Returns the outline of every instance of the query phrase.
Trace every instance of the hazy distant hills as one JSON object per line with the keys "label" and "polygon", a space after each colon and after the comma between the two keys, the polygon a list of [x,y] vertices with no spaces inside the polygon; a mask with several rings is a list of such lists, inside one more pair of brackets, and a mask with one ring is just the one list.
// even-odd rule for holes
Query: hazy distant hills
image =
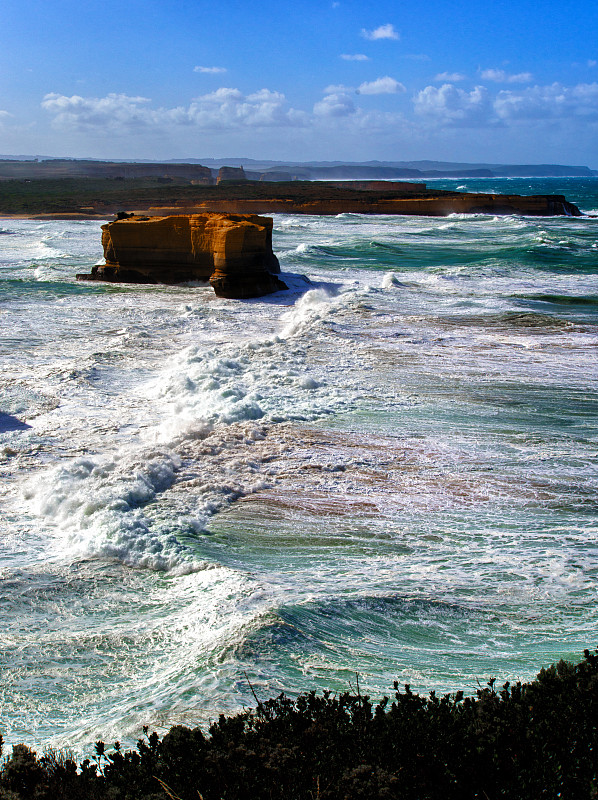
{"label": "hazy distant hills", "polygon": [[119,159],[108,161],[97,159],[71,159],[23,155],[14,156],[0,155],[0,179],[57,177],[62,175],[99,177],[104,172],[108,178],[122,173],[125,178],[130,176],[123,171],[126,164],[133,168],[130,177],[138,177],[146,172],[150,175],[162,174],[191,179],[198,178],[202,166],[208,168],[215,175],[221,166],[243,167],[250,180],[379,180],[453,178],[532,177],[598,177],[598,171],[585,166],[545,164],[509,164],[452,162],[427,160],[409,161],[369,161],[365,162],[319,161],[306,162],[263,160],[234,157],[225,158],[173,159],[162,162],[141,159],[134,161]]}
{"label": "hazy distant hills", "polygon": [[587,177],[598,176],[598,170],[593,170],[586,166],[543,164],[528,165],[514,164],[450,162],[425,160],[411,161],[378,161],[356,162],[334,161],[312,161],[308,162],[256,160],[247,158],[231,158],[222,159],[187,159],[186,163],[198,163],[215,169],[225,165],[242,166],[247,170],[258,171],[281,171],[298,172],[305,171],[315,175],[325,173],[336,179],[338,171],[347,170],[346,178],[371,178],[382,177],[384,173],[389,177],[436,177]]}

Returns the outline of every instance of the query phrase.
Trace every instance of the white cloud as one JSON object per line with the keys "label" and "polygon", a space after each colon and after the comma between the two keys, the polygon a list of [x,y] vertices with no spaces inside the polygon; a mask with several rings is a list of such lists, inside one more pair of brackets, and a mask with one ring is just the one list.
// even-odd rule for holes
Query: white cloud
{"label": "white cloud", "polygon": [[212,92],[204,95],[197,99],[205,104],[209,104],[213,103],[218,105],[228,103],[234,103],[243,100],[243,95],[238,89],[222,87]]}
{"label": "white cloud", "polygon": [[414,108],[417,115],[448,125],[461,126],[478,126],[488,121],[491,110],[491,105],[486,88],[482,86],[477,86],[469,93],[450,84],[445,84],[439,88],[430,85],[416,94],[414,98]]}
{"label": "white cloud", "polygon": [[488,80],[499,83],[528,83],[533,80],[533,76],[530,72],[525,72],[514,74],[507,74],[504,70],[494,69],[486,69],[481,72],[481,79]]}
{"label": "white cloud", "polygon": [[370,60],[368,56],[364,54],[342,54],[339,58],[349,61],[368,61]]}
{"label": "white cloud", "polygon": [[598,65],[598,61],[594,59],[588,59],[587,62],[587,67],[592,68],[597,66]]}
{"label": "white cloud", "polygon": [[227,72],[227,68],[215,66],[210,67],[200,66],[195,66],[193,71],[196,72],[206,74],[222,74]]}
{"label": "white cloud", "polygon": [[494,103],[496,114],[503,121],[515,122],[521,120],[570,120],[575,119],[589,121],[598,120],[598,83],[580,84],[568,88],[557,82],[547,86],[534,86],[518,92],[507,90],[500,91]]}
{"label": "white cloud", "polygon": [[41,105],[45,110],[54,115],[53,126],[63,128],[76,128],[80,130],[102,129],[113,132],[122,127],[124,133],[147,125],[154,113],[144,105],[150,102],[148,98],[112,93],[102,98],[84,97],[77,95],[68,97],[55,93],[50,93],[45,95]]}
{"label": "white cloud", "polygon": [[46,95],[41,106],[53,116],[52,125],[57,128],[80,131],[121,135],[142,129],[149,131],[162,132],[173,127],[192,126],[204,130],[220,130],[245,128],[300,126],[306,123],[307,114],[287,107],[284,94],[266,89],[247,95],[234,88],[223,87],[193,100],[188,107],[163,108],[153,109],[146,105],[151,101],[142,97],[131,97],[120,94],[110,94],[103,98],[73,96],[68,97],[54,93]]}
{"label": "white cloud", "polygon": [[446,126],[461,127],[505,127],[524,122],[529,124],[541,121],[569,126],[578,123],[598,123],[598,82],[567,87],[557,83],[547,86],[536,86],[518,89],[502,89],[493,98],[485,87],[479,85],[469,93],[450,84],[445,84],[439,88],[428,86],[414,96],[414,110],[418,116]]}
{"label": "white cloud", "polygon": [[360,85],[356,91],[360,94],[370,95],[391,94],[407,91],[404,85],[388,75],[371,82],[365,82]]}
{"label": "white cloud", "polygon": [[330,85],[326,87],[322,92],[326,95],[332,94],[351,93],[356,90],[352,87],[343,85],[342,83],[338,85]]}
{"label": "white cloud", "polygon": [[190,122],[198,127],[207,129],[212,128],[222,129],[244,127],[284,127],[304,124],[304,116],[302,112],[286,108],[286,99],[284,94],[266,89],[244,96],[238,89],[221,88],[216,91],[198,98],[189,106],[188,113]]}
{"label": "white cloud", "polygon": [[435,81],[455,83],[466,79],[466,75],[456,72],[443,72],[436,75],[434,79]]}
{"label": "white cloud", "polygon": [[[267,88],[247,93],[235,87],[221,87],[176,107],[159,107],[146,98],[115,93],[100,97],[48,94],[41,103],[58,134],[54,134],[56,142],[81,140],[81,147],[103,146],[105,155],[141,145],[147,155],[176,145],[181,153],[196,144],[209,142],[213,152],[230,145],[236,150],[248,142],[256,158],[265,147],[289,157],[292,148],[312,147],[328,157],[335,148],[344,153],[349,145],[361,153],[370,141],[391,148],[398,139],[417,144],[422,142],[451,143],[462,153],[467,141],[478,154],[489,145],[509,148],[524,140],[535,153],[533,141],[538,141],[538,153],[548,153],[546,142],[586,142],[585,147],[590,150],[598,128],[598,81],[574,85],[526,86],[489,84],[465,89],[449,82],[426,86],[414,95],[412,114],[383,110],[384,92],[404,92],[404,87],[396,79],[386,76],[363,84],[358,88],[341,85],[330,86],[310,110],[302,111],[292,107],[283,93]],[[16,122],[0,112],[3,140]],[[35,143],[31,152],[41,152],[41,146]]]}
{"label": "white cloud", "polygon": [[345,117],[355,113],[356,109],[350,96],[345,93],[333,93],[326,96],[320,101],[315,104],[313,108],[313,113],[318,117]]}
{"label": "white cloud", "polygon": [[11,113],[4,110],[0,110],[0,122],[14,116]]}
{"label": "white cloud", "polygon": [[365,38],[372,41],[386,39],[398,40],[400,37],[392,24],[388,23],[389,24],[382,25],[375,29],[370,31],[362,28],[361,35]]}

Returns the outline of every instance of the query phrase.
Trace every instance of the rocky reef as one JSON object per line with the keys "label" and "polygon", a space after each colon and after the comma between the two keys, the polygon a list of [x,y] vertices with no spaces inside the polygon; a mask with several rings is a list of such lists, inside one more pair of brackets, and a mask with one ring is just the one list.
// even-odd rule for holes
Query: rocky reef
{"label": "rocky reef", "polygon": [[262,296],[288,287],[276,276],[280,271],[278,260],[272,250],[272,219],[255,215],[243,215],[219,213],[161,216],[122,215],[115,221],[102,226],[102,240],[105,264],[92,267],[91,274],[78,274],[76,279],[117,282],[177,284],[192,281],[209,281],[218,296],[238,299]]}

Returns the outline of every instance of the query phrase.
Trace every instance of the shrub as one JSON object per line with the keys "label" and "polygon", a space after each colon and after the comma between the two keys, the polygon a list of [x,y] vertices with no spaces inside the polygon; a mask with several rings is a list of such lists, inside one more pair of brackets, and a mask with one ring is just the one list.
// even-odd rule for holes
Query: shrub
{"label": "shrub", "polygon": [[198,728],[175,726],[162,738],[146,729],[135,750],[123,752],[118,743],[109,751],[98,741],[93,762],[86,759],[77,769],[69,753],[49,751],[40,759],[25,745],[16,745],[0,772],[0,800],[71,800],[166,800],[325,800],[598,800],[598,653],[584,652],[584,661],[575,665],[563,662],[542,670],[534,682],[496,687],[493,679],[472,698],[460,693],[439,697],[433,692],[426,697],[413,693],[408,685],[401,691],[396,683],[392,703],[386,697],[374,707],[366,695],[308,692],[294,700],[282,695],[232,717],[221,716],[206,735]]}

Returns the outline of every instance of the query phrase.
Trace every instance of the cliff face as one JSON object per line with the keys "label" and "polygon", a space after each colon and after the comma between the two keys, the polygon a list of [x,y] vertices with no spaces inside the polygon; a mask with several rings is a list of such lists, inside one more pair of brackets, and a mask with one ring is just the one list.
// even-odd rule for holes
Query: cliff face
{"label": "cliff face", "polygon": [[63,159],[53,159],[41,161],[4,161],[0,159],[0,179],[34,179],[83,178],[116,178],[128,180],[147,177],[192,181],[200,185],[210,185],[214,183],[211,170],[207,167],[196,164],[172,163],[144,163],[110,162]]}
{"label": "cliff face", "polygon": [[273,182],[246,180],[224,180],[217,185],[205,186],[198,182],[177,185],[155,179],[112,181],[74,180],[66,183],[42,181],[7,182],[0,180],[0,211],[4,214],[22,213],[63,218],[105,217],[124,208],[141,215],[194,215],[209,212],[233,214],[270,214],[274,212],[324,215],[345,213],[443,216],[454,212],[471,213],[554,215],[579,215],[579,210],[561,195],[520,196],[511,194],[465,193],[429,188],[424,185],[393,181],[344,181],[340,182],[304,181]]}
{"label": "cliff face", "polygon": [[236,167],[224,166],[219,169],[217,180],[218,184],[224,181],[246,181],[248,180],[243,167]]}
{"label": "cliff face", "polygon": [[[560,195],[534,195],[530,196],[444,192],[437,195],[428,190],[424,196],[394,198],[370,191],[354,191],[350,197],[318,197],[318,184],[310,197],[286,197],[273,195],[271,199],[266,197],[254,198],[217,199],[201,202],[186,208],[186,212],[199,211],[224,212],[239,214],[256,213],[283,213],[325,215],[336,215],[340,213],[382,214],[433,216],[446,216],[452,213],[487,213],[499,215],[516,214],[532,216],[581,216],[579,209]],[[152,213],[173,213],[176,209],[151,207]]]}
{"label": "cliff face", "polygon": [[398,192],[405,192],[422,193],[426,191],[426,184],[422,182],[418,182],[371,180],[358,181],[349,180],[345,181],[328,181],[326,185],[344,189],[353,189],[365,191],[371,191],[386,192],[395,190]]}
{"label": "cliff face", "polygon": [[131,216],[102,226],[102,241],[106,264],[94,267],[90,275],[77,275],[78,279],[141,283],[162,283],[173,284],[191,281],[210,281],[217,295],[232,298],[245,298],[259,296],[288,288],[274,273],[280,272],[279,263],[272,250],[272,219],[251,215],[211,214],[200,214],[157,217]]}

